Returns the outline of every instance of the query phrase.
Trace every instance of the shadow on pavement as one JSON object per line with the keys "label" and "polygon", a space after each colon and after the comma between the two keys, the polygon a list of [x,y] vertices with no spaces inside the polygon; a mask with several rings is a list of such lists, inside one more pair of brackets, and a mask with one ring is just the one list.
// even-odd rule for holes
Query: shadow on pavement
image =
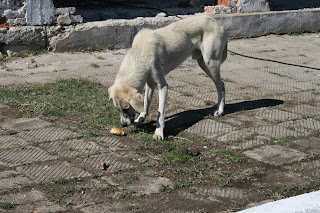
{"label": "shadow on pavement", "polygon": [[[195,110],[189,110],[181,112],[171,116],[167,117],[165,135],[168,136],[177,136],[180,132],[185,130],[202,120],[207,116],[212,115],[216,111],[216,106],[207,108]],[[266,107],[270,107],[280,105],[284,103],[284,101],[275,99],[259,99],[257,100],[245,101],[237,103],[229,104],[225,105],[225,115],[236,113],[236,112],[252,110]]]}

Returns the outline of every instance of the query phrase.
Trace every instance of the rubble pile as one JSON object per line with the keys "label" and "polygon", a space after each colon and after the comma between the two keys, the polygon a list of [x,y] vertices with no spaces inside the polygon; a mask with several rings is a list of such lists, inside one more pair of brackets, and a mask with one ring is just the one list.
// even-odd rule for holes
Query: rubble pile
{"label": "rubble pile", "polygon": [[207,13],[218,14],[223,14],[240,13],[261,12],[265,12],[270,11],[269,3],[268,0],[218,0],[217,5],[213,6],[208,6],[204,7],[204,11]]}
{"label": "rubble pile", "polygon": [[83,18],[79,15],[73,15],[76,10],[74,7],[62,8],[55,8],[52,0],[0,0],[0,12],[2,15],[0,21],[3,26],[10,26],[33,25],[51,25],[55,24],[64,25],[68,25],[76,23],[83,23]]}

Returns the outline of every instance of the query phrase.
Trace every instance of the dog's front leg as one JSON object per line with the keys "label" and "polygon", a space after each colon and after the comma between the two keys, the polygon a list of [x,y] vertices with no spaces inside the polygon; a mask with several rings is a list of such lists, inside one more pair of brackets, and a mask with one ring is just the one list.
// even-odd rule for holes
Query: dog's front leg
{"label": "dog's front leg", "polygon": [[153,138],[160,140],[164,140],[164,136],[165,118],[165,112],[167,97],[168,90],[168,86],[166,82],[165,81],[163,82],[158,84],[159,96],[159,101],[158,116],[156,124],[156,129]]}
{"label": "dog's front leg", "polygon": [[141,112],[139,116],[135,121],[135,125],[137,126],[141,126],[145,119],[148,114],[148,112],[150,104],[153,94],[155,86],[147,83],[145,89],[144,106],[144,112]]}

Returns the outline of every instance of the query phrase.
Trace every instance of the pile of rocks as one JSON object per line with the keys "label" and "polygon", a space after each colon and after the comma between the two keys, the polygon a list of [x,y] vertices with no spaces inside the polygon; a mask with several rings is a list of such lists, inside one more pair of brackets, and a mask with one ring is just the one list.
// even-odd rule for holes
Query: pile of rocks
{"label": "pile of rocks", "polygon": [[259,12],[263,12],[270,11],[269,3],[268,0],[218,0],[218,2],[216,6],[206,6],[204,9],[206,13],[221,14],[242,13]]}
{"label": "pile of rocks", "polygon": [[60,25],[69,25],[75,23],[83,23],[83,18],[79,15],[73,15],[76,10],[74,7],[66,8],[55,8],[52,0],[0,0],[0,11],[5,21],[9,26],[20,25],[49,25],[58,23]]}

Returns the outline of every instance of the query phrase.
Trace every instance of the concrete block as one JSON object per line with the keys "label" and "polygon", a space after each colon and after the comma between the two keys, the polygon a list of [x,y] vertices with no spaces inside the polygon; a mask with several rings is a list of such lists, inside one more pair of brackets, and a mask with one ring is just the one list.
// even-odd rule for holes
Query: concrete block
{"label": "concrete block", "polygon": [[241,13],[258,12],[265,12],[270,11],[269,4],[267,0],[239,0],[237,3],[238,11]]}
{"label": "concrete block", "polygon": [[266,35],[271,33],[276,34],[280,34],[292,32],[299,32],[308,31],[315,32],[320,30],[320,9],[308,9],[304,10],[292,11],[270,12],[266,12],[246,14],[235,14],[231,16],[225,15],[215,15],[215,18],[223,24],[229,38],[258,37],[256,36]]}
{"label": "concrete block", "polygon": [[54,17],[55,11],[55,9],[52,0],[28,0],[25,5],[26,13],[26,20],[28,25],[48,25],[52,23]]}
{"label": "concrete block", "polygon": [[148,18],[141,20],[137,19],[131,20],[110,20],[98,22],[85,23],[81,25],[67,27],[65,33],[64,33],[49,39],[49,45],[51,50],[59,52],[78,50],[85,49],[98,46],[106,48],[117,49],[130,47],[133,40],[134,36],[140,29],[145,28],[157,28],[162,27],[179,19],[175,17],[176,18]]}
{"label": "concrete block", "polygon": [[60,15],[59,15],[57,19],[57,23],[60,25],[64,26],[65,25],[69,25],[73,22],[72,21],[70,17],[70,14],[69,13],[65,13]]}
{"label": "concrete block", "polygon": [[0,43],[5,44],[0,47],[0,51],[3,52],[7,52],[5,51],[10,50],[14,52],[19,52],[25,50],[32,49],[36,50],[40,49],[44,49],[46,46],[46,37],[45,32],[43,27],[39,27],[31,26],[29,27],[12,27],[11,26],[9,30],[6,29],[1,31],[0,34]]}
{"label": "concrete block", "polygon": [[83,23],[83,17],[80,15],[70,15],[70,20],[71,18],[72,23]]}
{"label": "concrete block", "polygon": [[74,14],[76,12],[76,8],[74,7],[66,7],[62,8],[56,8],[55,11],[55,15],[66,14],[64,13]]}

